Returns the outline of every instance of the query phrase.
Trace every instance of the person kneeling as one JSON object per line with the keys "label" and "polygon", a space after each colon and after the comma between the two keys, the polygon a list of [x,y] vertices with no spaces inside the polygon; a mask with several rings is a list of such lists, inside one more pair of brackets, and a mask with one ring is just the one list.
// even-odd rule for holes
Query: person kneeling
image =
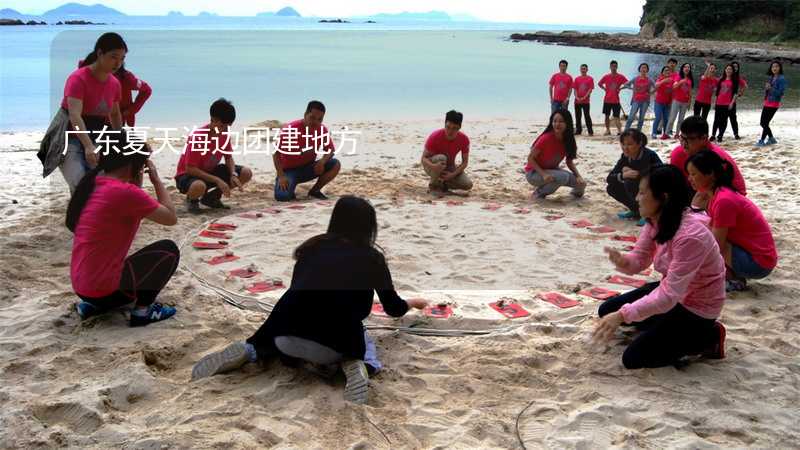
{"label": "person kneeling", "polygon": [[[469,162],[469,150],[470,142],[468,137],[460,131],[463,119],[463,114],[452,109],[446,114],[445,127],[433,132],[426,141],[421,163],[426,174],[430,176],[429,191],[446,191],[450,189],[469,191],[473,187],[473,183],[464,172]],[[455,156],[461,152],[461,163],[456,167]]]}
{"label": "person kneeling", "polygon": [[[571,194],[576,198],[582,197],[585,191],[586,183],[577,171],[574,161],[577,157],[577,145],[575,139],[571,114],[565,109],[560,109],[551,114],[548,127],[536,139],[533,143],[524,169],[527,181],[536,188],[533,194],[533,200],[539,200],[544,199],[562,186],[567,186],[572,188]],[[560,164],[565,159],[569,171],[559,168]]]}
{"label": "person kneeling", "polygon": [[640,218],[637,197],[641,178],[649,174],[651,168],[662,163],[658,155],[652,150],[646,147],[647,143],[647,138],[645,134],[635,129],[629,129],[621,134],[619,140],[623,152],[618,161],[607,177],[607,191],[610,196],[627,207],[629,210],[618,214],[618,218],[638,220],[640,226],[644,226],[645,220]]}
{"label": "person kneeling", "polygon": [[362,322],[370,313],[376,291],[386,313],[393,317],[403,316],[410,308],[425,309],[427,301],[419,299],[402,300],[395,291],[386,260],[375,244],[377,225],[375,210],[365,199],[345,195],[337,201],[331,217],[327,233],[312,237],[294,251],[296,262],[290,287],[278,301],[263,325],[245,342],[235,342],[222,350],[205,356],[197,362],[192,371],[192,379],[195,380],[236,369],[248,362],[264,361],[270,358],[297,359],[328,368],[333,365],[340,365],[346,376],[345,399],[357,403],[366,403],[368,395],[368,372],[378,372],[382,366],[377,358],[375,345],[366,333]]}

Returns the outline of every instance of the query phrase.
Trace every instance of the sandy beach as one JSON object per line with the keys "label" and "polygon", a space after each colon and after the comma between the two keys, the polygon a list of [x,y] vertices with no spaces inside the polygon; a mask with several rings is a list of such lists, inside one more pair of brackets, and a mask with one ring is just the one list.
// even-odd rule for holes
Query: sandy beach
{"label": "sandy beach", "polygon": [[[276,361],[190,383],[191,366],[204,354],[251,335],[281,291],[252,296],[244,289],[251,281],[228,278],[227,271],[252,264],[267,279],[290,281],[294,246],[326,228],[332,204],[301,200],[302,210],[274,203],[272,161],[266,156],[239,157],[238,162],[254,167],[255,181],[228,199],[232,211],[195,216],[187,214],[172,179],[178,157],[165,151],[154,158],[178,208],[179,224],[170,228],[144,222],[132,250],[167,237],[182,245],[182,265],[159,299],[178,308],[176,318],[142,328],[130,329],[122,312],[81,321],[75,312],[69,274],[71,236],[63,224],[69,190],[58,173],[43,181],[34,149],[40,133],[0,134],[0,179],[6,187],[0,194],[0,265],[0,423],[0,448],[121,448],[128,449],[237,448],[522,448],[677,448],[797,448],[800,441],[800,282],[793,269],[800,264],[799,110],[781,109],[771,124],[780,144],[756,150],[759,111],[739,111],[742,140],[726,139],[723,145],[737,161],[748,184],[748,193],[771,223],[781,260],[772,275],[729,297],[721,318],[728,330],[727,359],[695,361],[684,367],[627,371],[619,359],[633,332],[624,332],[606,346],[589,342],[599,302],[576,294],[588,285],[627,290],[604,280],[615,272],[601,251],[604,245],[624,247],[609,236],[638,234],[636,224],[615,218],[621,206],[605,194],[605,177],[621,153],[615,137],[604,137],[601,116],[595,112],[595,137],[578,137],[578,167],[589,184],[584,199],[573,200],[566,189],[535,205],[521,170],[531,142],[544,124],[520,119],[466,120],[462,129],[472,140],[470,172],[476,186],[469,196],[432,197],[418,159],[427,134],[441,125],[438,117],[401,122],[366,121],[328,124],[362,131],[356,155],[341,155],[342,173],[325,191],[331,198],[350,193],[370,198],[378,211],[379,237],[401,297],[420,296],[454,307],[452,319],[431,319],[415,311],[400,321],[371,316],[368,323],[386,369],[374,379],[369,404],[357,407],[342,400],[343,376],[330,381]],[[202,261],[220,253],[190,248],[209,219],[239,224],[229,240],[240,261],[212,267]],[[503,297],[513,298],[532,314],[509,321],[485,306]],[[535,297],[550,290],[574,297],[581,304],[562,310]],[[462,331],[451,338],[407,333],[396,327]],[[611,234],[576,228],[569,222],[583,219],[616,229]],[[651,143],[664,161],[675,144],[672,140]],[[242,307],[231,305],[219,293],[227,291]],[[261,212],[261,218],[238,217],[247,212]]]}

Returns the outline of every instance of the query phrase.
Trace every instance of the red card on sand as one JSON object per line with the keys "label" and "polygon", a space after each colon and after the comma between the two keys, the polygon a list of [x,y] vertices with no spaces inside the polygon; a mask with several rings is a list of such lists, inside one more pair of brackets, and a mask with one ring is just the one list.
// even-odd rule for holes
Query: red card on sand
{"label": "red card on sand", "polygon": [[610,239],[617,241],[631,242],[634,243],[638,240],[636,236],[628,235],[615,235]]}
{"label": "red card on sand", "polygon": [[459,200],[448,200],[447,203],[448,206],[460,206],[464,204],[464,202]]}
{"label": "red card on sand", "polygon": [[560,308],[568,308],[576,306],[582,304],[578,301],[557,292],[546,292],[538,294],[539,298]]}
{"label": "red card on sand", "polygon": [[372,308],[371,310],[372,314],[380,316],[387,316],[383,307],[382,304],[378,303],[373,303]]}
{"label": "red card on sand", "polygon": [[288,209],[298,210],[303,209],[306,207],[303,205],[298,204],[294,204],[294,205],[287,206]]}
{"label": "red card on sand", "polygon": [[328,207],[335,205],[330,201],[316,201],[315,203],[317,206]]}
{"label": "red card on sand", "polygon": [[495,211],[503,207],[502,206],[501,204],[493,203],[488,203],[482,207],[482,209],[491,211]]}
{"label": "red card on sand", "polygon": [[424,309],[424,314],[429,317],[445,319],[450,317],[453,313],[451,305],[432,305],[434,306],[429,306]]}
{"label": "red card on sand", "polygon": [[549,221],[553,221],[561,219],[565,216],[562,215],[548,215],[544,216],[544,218]]}
{"label": "red card on sand", "polygon": [[504,316],[511,319],[516,318],[526,317],[531,314],[527,311],[519,304],[510,299],[502,299],[496,302],[489,303],[490,307]]}
{"label": "red card on sand", "polygon": [[271,207],[270,208],[262,209],[261,212],[269,214],[278,214],[282,211],[280,209]]}
{"label": "red card on sand", "polygon": [[244,278],[245,279],[254,277],[262,273],[248,268],[242,268],[240,269],[236,269],[229,272],[228,275],[232,277]]}
{"label": "red card on sand", "polygon": [[267,292],[283,288],[283,283],[275,283],[271,281],[261,281],[255,283],[251,285],[246,288],[249,292],[254,294]]}
{"label": "red card on sand", "polygon": [[239,257],[234,255],[220,255],[212,258],[206,261],[208,264],[213,265],[218,265],[223,263],[235,261],[239,259]]}
{"label": "red card on sand", "polygon": [[580,220],[571,222],[570,223],[573,227],[580,228],[585,228],[590,227],[594,224],[593,223],[587,220],[583,219]]}
{"label": "red card on sand", "polygon": [[617,230],[613,228],[608,226],[596,226],[598,227],[593,227],[589,228],[590,231],[598,233],[610,233],[615,231]]}
{"label": "red card on sand", "polygon": [[624,251],[628,251],[629,252],[634,250],[636,248],[633,246],[624,246],[623,249]]}
{"label": "red card on sand", "polygon": [[259,212],[246,212],[248,213],[244,213],[237,215],[237,217],[249,219],[256,219],[261,218],[263,217],[263,213]]}
{"label": "red card on sand", "polygon": [[231,231],[236,229],[237,227],[236,225],[232,224],[217,222],[216,222],[209,224],[208,229],[212,230],[221,231]]}
{"label": "red card on sand", "polygon": [[611,283],[625,285],[637,288],[644,286],[646,283],[646,281],[625,276],[617,275],[612,275],[607,278],[607,281]]}
{"label": "red card on sand", "polygon": [[528,214],[532,211],[529,208],[521,207],[514,209],[514,213],[519,214]]}
{"label": "red card on sand", "polygon": [[193,247],[197,249],[222,249],[226,248],[228,244],[223,241],[219,242],[202,242],[198,241],[193,243]]}
{"label": "red card on sand", "polygon": [[230,239],[233,237],[232,236],[226,233],[218,231],[208,230],[204,230],[200,232],[199,236],[217,239]]}
{"label": "red card on sand", "polygon": [[600,287],[592,287],[580,291],[578,294],[599,300],[606,300],[613,297],[617,296],[621,293],[611,290]]}

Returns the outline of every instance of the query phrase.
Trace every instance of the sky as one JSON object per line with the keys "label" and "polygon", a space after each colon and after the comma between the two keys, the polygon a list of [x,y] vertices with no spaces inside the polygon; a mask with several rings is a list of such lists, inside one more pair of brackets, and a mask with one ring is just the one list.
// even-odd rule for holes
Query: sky
{"label": "sky", "polygon": [[[348,17],[363,16],[380,13],[396,13],[405,11],[422,12],[433,10],[444,11],[450,14],[468,14],[484,21],[587,25],[637,28],[645,0],[616,0],[611,2],[600,0],[535,0],[531,1],[509,0],[494,0],[490,2],[483,0],[383,0],[379,2],[371,0],[264,0],[257,2],[242,0],[229,0],[222,2],[215,0],[140,0],[133,2],[126,0],[106,0],[99,3],[130,15],[163,15],[172,10],[179,11],[187,15],[193,15],[205,11],[227,16],[251,16],[261,12],[276,11],[285,6],[291,6],[304,16]],[[39,14],[68,2],[70,0],[0,0],[0,8],[12,8],[24,14]],[[78,3],[95,4],[96,0],[78,1]]]}

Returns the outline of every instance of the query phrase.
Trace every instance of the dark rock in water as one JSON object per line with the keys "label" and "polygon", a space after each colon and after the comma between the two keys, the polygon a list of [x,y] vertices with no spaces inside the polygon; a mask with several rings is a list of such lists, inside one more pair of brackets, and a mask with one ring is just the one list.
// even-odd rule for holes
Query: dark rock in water
{"label": "dark rock in water", "polygon": [[13,199],[12,202],[12,204],[16,204],[14,205],[18,204],[18,201],[15,199]]}
{"label": "dark rock in water", "polygon": [[341,19],[323,19],[318,22],[319,23],[335,23],[337,24],[350,23],[349,21]]}

